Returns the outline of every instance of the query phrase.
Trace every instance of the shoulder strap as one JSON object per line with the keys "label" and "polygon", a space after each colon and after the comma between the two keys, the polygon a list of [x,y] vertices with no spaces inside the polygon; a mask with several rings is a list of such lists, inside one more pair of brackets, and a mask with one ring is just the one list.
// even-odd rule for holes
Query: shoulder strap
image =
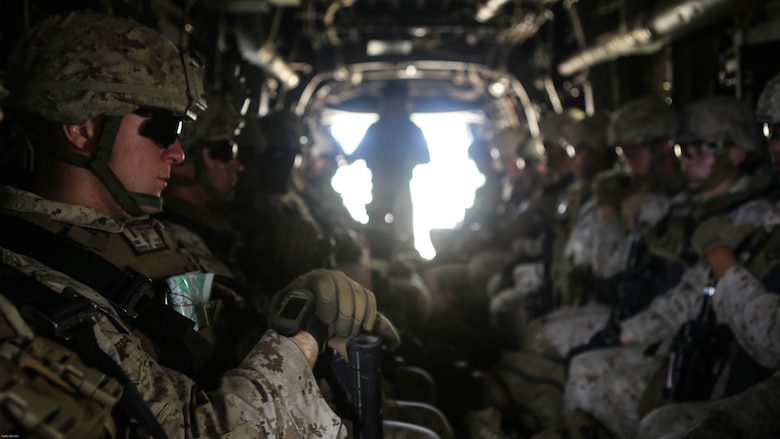
{"label": "shoulder strap", "polygon": [[92,318],[95,310],[94,304],[67,287],[62,292],[58,293],[0,261],[0,276],[3,294],[18,308],[22,316],[29,320],[43,335],[54,338],[80,356],[85,365],[99,370],[117,380],[124,388],[116,407],[122,412],[115,418],[129,422],[134,419],[151,437],[163,439],[168,437],[131,380],[114,360],[101,350],[94,335]]}
{"label": "shoulder strap", "polygon": [[0,245],[15,252],[35,259],[48,266],[65,273],[98,292],[129,317],[137,317],[141,308],[150,301],[141,299],[154,297],[151,280],[129,267],[122,269],[117,267],[98,255],[83,248],[66,237],[55,234],[35,224],[5,213],[0,213],[0,229],[15,232],[0,234]]}
{"label": "shoulder strap", "polygon": [[193,378],[197,378],[201,368],[212,351],[211,347],[205,339],[193,330],[194,322],[165,305],[155,291],[151,280],[129,267],[120,269],[99,255],[84,248],[66,237],[55,234],[37,225],[11,215],[0,213],[0,229],[16,232],[0,234],[0,246],[33,258],[46,265],[70,276],[104,296],[116,308],[127,317],[132,318],[135,325],[164,348],[165,358],[160,358],[161,362]]}

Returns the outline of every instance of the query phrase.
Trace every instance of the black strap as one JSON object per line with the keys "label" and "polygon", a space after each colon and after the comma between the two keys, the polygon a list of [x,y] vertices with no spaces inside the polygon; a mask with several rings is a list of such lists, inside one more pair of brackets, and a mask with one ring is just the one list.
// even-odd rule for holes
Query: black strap
{"label": "black strap", "polygon": [[48,266],[63,272],[97,291],[129,317],[136,317],[149,301],[145,299],[154,297],[151,280],[129,267],[122,270],[100,256],[84,248],[67,237],[52,232],[33,223],[9,214],[0,213],[0,229],[14,232],[0,234],[0,245],[17,253],[31,257]]}
{"label": "black strap", "polygon": [[99,293],[127,317],[133,318],[133,323],[161,347],[160,363],[183,373],[194,379],[200,379],[205,364],[214,348],[194,330],[194,322],[173,310],[164,304],[161,295],[157,295],[151,280],[129,267],[121,269],[99,255],[83,247],[62,234],[56,234],[38,225],[12,215],[0,213],[0,230],[9,230],[15,233],[0,233],[0,246],[35,259],[47,266],[66,274]]}
{"label": "black strap", "polygon": [[94,335],[92,318],[96,308],[94,304],[68,287],[58,293],[0,261],[0,288],[4,296],[10,300],[27,320],[43,335],[58,341],[78,354],[85,365],[95,368],[117,380],[123,387],[122,395],[114,408],[114,419],[120,423],[129,423],[135,420],[142,429],[151,436],[158,439],[168,439],[166,434],[131,380],[114,360],[101,350]]}

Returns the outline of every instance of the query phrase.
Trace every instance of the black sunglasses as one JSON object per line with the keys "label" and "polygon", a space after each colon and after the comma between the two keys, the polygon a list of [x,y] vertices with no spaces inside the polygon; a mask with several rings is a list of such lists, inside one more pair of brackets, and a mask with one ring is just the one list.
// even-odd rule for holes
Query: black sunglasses
{"label": "black sunglasses", "polygon": [[165,110],[153,108],[140,108],[132,113],[146,118],[139,126],[138,133],[143,136],[148,138],[156,143],[161,149],[166,149],[173,144],[181,133],[183,123],[180,117],[175,116],[172,112]]}
{"label": "black sunglasses", "polygon": [[679,160],[683,158],[692,159],[693,157],[691,150],[695,149],[698,156],[700,156],[706,151],[712,149],[714,150],[718,148],[718,143],[714,142],[698,141],[693,142],[677,143],[674,147],[674,153]]}
{"label": "black sunglasses", "polygon": [[648,139],[643,139],[637,142],[614,146],[614,149],[617,155],[622,157],[629,158],[633,157],[643,149],[649,149],[653,148],[657,144],[665,139],[659,138],[650,138]]}
{"label": "black sunglasses", "polygon": [[236,142],[228,139],[224,139],[220,140],[202,141],[201,145],[208,153],[210,158],[227,163],[228,163],[234,160],[238,157],[239,147]]}

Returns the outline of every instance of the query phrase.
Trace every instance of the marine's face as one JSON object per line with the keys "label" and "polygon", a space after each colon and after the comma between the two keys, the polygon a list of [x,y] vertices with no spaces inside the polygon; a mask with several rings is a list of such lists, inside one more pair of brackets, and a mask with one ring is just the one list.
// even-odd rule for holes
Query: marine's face
{"label": "marine's face", "polygon": [[[135,114],[130,114],[123,117],[115,141],[113,150],[108,162],[109,166],[119,180],[128,191],[156,196],[160,196],[170,178],[172,165],[180,163],[184,160],[184,153],[178,139],[174,140],[172,144],[163,146],[151,139],[140,134],[139,129],[141,125],[148,117]],[[141,206],[142,210],[148,213],[153,213],[149,207]]]}
{"label": "marine's face", "polygon": [[652,154],[650,150],[651,143],[643,138],[638,137],[633,138],[619,143],[619,154],[626,166],[627,172],[634,176],[641,177],[649,175],[652,165]]}
{"label": "marine's face", "polygon": [[704,139],[706,140],[689,143],[679,144],[675,146],[678,157],[681,161],[681,166],[683,174],[687,181],[694,184],[707,179],[711,174],[716,160],[717,144],[711,139]]}
{"label": "marine's face", "polygon": [[227,138],[209,140],[207,147],[202,149],[201,154],[208,170],[207,175],[209,180],[218,192],[225,194],[232,192],[238,182],[239,174],[245,169],[238,158],[238,146]]}

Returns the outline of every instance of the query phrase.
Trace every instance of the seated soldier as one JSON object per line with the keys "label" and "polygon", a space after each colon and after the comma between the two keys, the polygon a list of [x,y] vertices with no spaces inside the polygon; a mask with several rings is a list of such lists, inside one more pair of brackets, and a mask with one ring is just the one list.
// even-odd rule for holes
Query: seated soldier
{"label": "seated soldier", "polygon": [[[614,154],[606,148],[606,114],[587,118],[574,123],[566,135],[566,145],[572,155],[572,168],[575,178],[559,195],[556,212],[550,231],[550,240],[546,241],[547,257],[525,262],[511,264],[513,277],[524,278],[521,283],[497,292],[491,300],[491,313],[509,347],[515,350],[519,347],[529,323],[561,306],[577,308],[576,313],[583,313],[581,306],[589,301],[584,292],[586,286],[592,283],[595,249],[593,228],[597,225],[597,213],[595,200],[590,189],[593,177],[612,166]],[[542,276],[532,276],[524,274],[534,274],[543,270]],[[529,278],[541,278],[536,282],[529,282]]]}
{"label": "seated soldier", "polygon": [[261,138],[241,150],[239,158],[246,168],[236,188],[236,196],[227,208],[228,214],[239,227],[247,241],[239,253],[239,263],[245,272],[255,273],[262,284],[273,291],[288,283],[291,279],[314,268],[335,268],[333,244],[317,223],[303,200],[292,194],[293,174],[295,160],[310,141],[308,132],[300,119],[291,113],[284,111],[269,114],[257,120]]}
{"label": "seated soldier", "polygon": [[[8,108],[36,149],[36,162],[29,190],[3,186],[0,201],[5,232],[2,237],[4,301],[3,312],[20,338],[14,341],[23,351],[35,346],[35,334],[45,335],[75,350],[87,365],[118,381],[123,389],[106,388],[104,375],[89,375],[81,382],[61,370],[27,369],[18,384],[46,393],[32,383],[47,380],[72,393],[82,392],[106,407],[117,401],[115,413],[120,435],[141,433],[158,437],[230,436],[346,436],[346,427],[321,396],[311,369],[329,339],[349,339],[364,330],[383,333],[392,346],[398,341],[391,324],[376,312],[372,293],[336,272],[319,271],[303,276],[277,297],[276,311],[295,288],[312,291],[316,313],[300,316],[308,330],[287,331],[289,338],[269,329],[238,366],[222,375],[217,388],[205,392],[194,380],[198,358],[210,349],[193,329],[194,322],[165,305],[173,290],[207,293],[208,287],[184,282],[207,280],[205,274],[186,254],[178,250],[160,223],[147,215],[161,210],[161,193],[169,180],[171,167],[185,158],[177,138],[181,122],[205,108],[195,64],[159,33],[129,20],[89,11],[78,11],[49,17],[27,31],[15,48],[7,78],[11,91]],[[42,413],[4,412],[2,431],[41,435],[51,426],[54,430],[84,426],[79,422],[62,422],[45,411],[57,406],[40,406],[29,399],[27,406]],[[57,365],[60,361],[40,360],[41,364]],[[91,384],[105,390],[93,393]],[[13,342],[5,332],[3,342]]]}
{"label": "seated soldier", "polygon": [[[666,265],[649,261],[637,240],[642,238],[639,234],[629,234],[629,219],[621,220],[618,215],[627,199],[640,198],[648,192],[660,196],[678,189],[678,185],[671,183],[679,173],[679,165],[673,153],[670,139],[676,122],[675,112],[660,99],[644,98],[632,101],[620,108],[612,115],[607,131],[610,145],[620,145],[620,151],[628,170],[603,174],[596,180],[594,202],[598,205],[597,217],[590,228],[585,229],[593,240],[589,247],[593,253],[592,260],[593,277],[585,293],[597,304],[587,308],[588,312],[581,308],[569,311],[559,310],[533,323],[523,336],[523,350],[557,358],[565,358],[571,349],[583,342],[583,334],[591,335],[605,325],[611,312],[618,321],[639,310],[640,302],[649,301],[653,297],[625,297],[626,294],[641,295],[641,291],[633,291],[633,286],[642,283],[641,288],[667,289],[658,281],[665,277],[661,271]],[[635,216],[634,212],[627,211],[626,215]],[[634,276],[641,277],[632,284]]]}
{"label": "seated soldier", "polygon": [[[575,179],[560,195],[551,246],[552,253],[550,261],[544,265],[550,283],[532,289],[515,287],[501,292],[492,299],[491,310],[494,318],[503,318],[502,328],[509,343],[499,363],[493,370],[492,376],[504,385],[512,404],[507,410],[532,414],[525,418],[526,424],[520,427],[527,431],[537,431],[556,423],[562,407],[563,366],[559,358],[544,358],[530,349],[522,349],[521,342],[533,313],[537,313],[535,318],[565,321],[574,318],[591,321],[594,328],[605,320],[608,310],[603,306],[589,301],[586,287],[591,284],[596,247],[594,230],[598,222],[596,201],[590,189],[592,180],[596,174],[608,169],[614,160],[614,153],[607,148],[606,129],[608,120],[605,113],[586,118],[573,124],[565,138],[565,144],[570,151]],[[549,295],[545,308],[529,306],[529,297]],[[576,334],[568,333],[568,338],[574,339]],[[566,336],[562,336],[560,342],[566,343]],[[537,403],[544,398],[545,404]],[[541,300],[534,303],[542,304]]]}
{"label": "seated soldier", "polygon": [[[212,358],[209,376],[212,382],[221,375],[221,371],[234,367],[245,357],[265,329],[267,305],[258,303],[262,286],[252,279],[251,273],[241,273],[236,261],[236,253],[242,242],[242,236],[219,208],[231,199],[238,176],[244,168],[237,158],[238,146],[233,139],[242,122],[238,111],[228,97],[209,89],[206,95],[208,106],[196,122],[185,124],[181,139],[182,146],[187,152],[185,161],[172,165],[169,183],[164,192],[164,211],[156,216],[162,221],[176,245],[194,257],[202,269],[214,275],[210,307],[213,314],[208,335],[218,352]],[[247,306],[248,302],[256,306]]]}
{"label": "seated soldier", "polygon": [[592,415],[618,437],[633,437],[638,430],[640,398],[652,377],[662,364],[677,329],[685,322],[696,317],[701,303],[701,292],[710,277],[708,265],[697,261],[694,251],[688,246],[692,226],[711,216],[727,216],[732,224],[742,226],[753,224],[771,208],[761,196],[767,184],[766,178],[760,174],[751,175],[758,149],[752,114],[736,99],[714,97],[694,102],[683,111],[675,133],[676,149],[689,190],[696,191],[691,203],[677,206],[666,219],[665,236],[649,241],[652,251],[689,264],[678,284],[651,302],[648,308],[620,323],[611,344],[621,346],[579,354],[571,359],[566,388],[566,407],[570,410],[581,410]]}
{"label": "seated soldier", "polygon": [[[697,397],[712,400],[705,402],[683,402],[691,396],[678,390],[692,387],[690,380],[677,379],[677,389],[670,388],[668,392],[676,396],[676,402],[656,409],[642,419],[639,438],[656,438],[666,434],[684,434],[702,422],[706,422],[698,434],[703,434],[705,429],[720,425],[726,438],[735,433],[742,437],[772,437],[780,433],[780,424],[775,416],[767,411],[778,409],[777,387],[778,381],[777,371],[780,366],[780,334],[776,329],[780,316],[778,248],[780,244],[780,231],[777,220],[780,208],[778,187],[776,183],[772,189],[774,209],[766,214],[757,227],[734,227],[727,218],[715,217],[702,223],[693,234],[692,242],[698,253],[710,268],[717,283],[710,299],[712,313],[721,330],[726,325],[731,336],[717,348],[722,351],[737,350],[736,356],[726,360],[728,365],[719,376],[713,376],[707,386],[701,385]],[[768,82],[758,99],[757,119],[763,123],[775,174],[780,171],[780,140],[777,129],[780,117],[780,74]],[[716,357],[707,359],[706,369],[712,370],[716,365],[711,363]],[[704,347],[693,347],[705,358]],[[698,373],[690,377],[696,379],[706,374]],[[717,414],[719,419],[704,420]],[[721,391],[715,382],[724,383]],[[674,362],[682,367],[686,363]]]}

